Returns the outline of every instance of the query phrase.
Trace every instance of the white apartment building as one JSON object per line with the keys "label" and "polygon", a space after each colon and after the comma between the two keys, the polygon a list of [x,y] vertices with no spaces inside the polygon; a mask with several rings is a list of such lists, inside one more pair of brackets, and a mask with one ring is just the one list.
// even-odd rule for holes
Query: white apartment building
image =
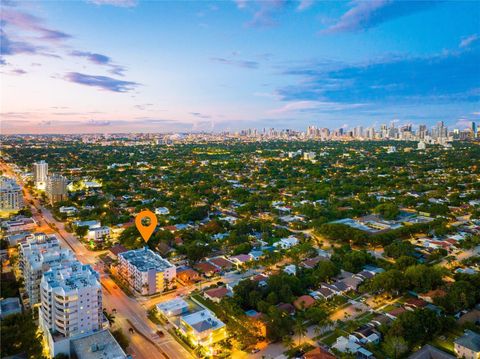
{"label": "white apartment building", "polygon": [[68,266],[53,268],[44,273],[41,282],[41,304],[39,312],[39,322],[47,340],[51,356],[53,357],[61,353],[70,355],[70,339],[81,337],[85,335],[102,329],[103,317],[102,308],[102,292],[98,274],[88,265],[84,265],[76,260]]}
{"label": "white apartment building", "polygon": [[314,152],[304,152],[303,155],[303,159],[305,160],[309,160],[311,161],[315,160],[316,156],[316,153]]}
{"label": "white apartment building", "polygon": [[118,271],[121,277],[127,281],[130,287],[143,295],[149,295],[165,291],[176,277],[176,267],[165,259],[146,247],[125,252],[118,255],[119,261],[119,266]]}
{"label": "white apartment building", "polygon": [[42,161],[36,162],[33,165],[33,179],[35,187],[40,190],[45,190],[47,182],[48,170],[48,163],[46,163],[43,159]]}
{"label": "white apartment building", "polygon": [[40,284],[43,274],[50,269],[55,267],[68,265],[77,260],[71,250],[61,248],[58,239],[54,236],[48,236],[44,234],[37,234],[27,237],[26,243],[19,244],[19,263],[24,279],[24,285],[28,300],[29,305],[33,306],[40,303]]}
{"label": "white apartment building", "polygon": [[53,268],[60,268],[71,265],[76,259],[73,252],[68,249],[59,249],[54,251],[50,250],[45,252],[29,253],[26,262],[25,260],[26,266],[24,270],[25,276],[25,288],[29,296],[30,305],[35,305],[39,303],[41,298],[40,293],[40,284],[43,273]]}
{"label": "white apartment building", "polygon": [[100,226],[102,227],[97,227],[89,229],[87,236],[88,240],[100,241],[109,236],[110,236],[110,228],[107,226]]}
{"label": "white apartment building", "polygon": [[24,206],[22,191],[20,186],[12,179],[4,176],[0,176],[0,211],[14,211],[19,210]]}
{"label": "white apartment building", "polygon": [[29,218],[22,216],[17,216],[10,220],[4,221],[1,224],[2,228],[8,233],[15,233],[33,230],[36,226],[37,224],[33,218]]}

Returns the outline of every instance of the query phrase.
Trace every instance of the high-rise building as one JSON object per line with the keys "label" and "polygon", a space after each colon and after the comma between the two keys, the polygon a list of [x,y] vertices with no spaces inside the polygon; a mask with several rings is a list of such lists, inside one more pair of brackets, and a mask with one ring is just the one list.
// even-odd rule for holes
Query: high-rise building
{"label": "high-rise building", "polygon": [[173,281],[176,276],[176,267],[165,259],[146,247],[125,252],[118,255],[119,261],[119,273],[128,283],[131,288],[144,295],[149,295],[161,292],[168,288],[169,284]]}
{"label": "high-rise building", "polygon": [[16,211],[21,209],[24,205],[22,191],[20,186],[13,179],[2,176],[0,176],[0,211]]}
{"label": "high-rise building", "polygon": [[382,124],[380,128],[381,136],[383,138],[389,137],[388,136],[388,128],[386,124]]}
{"label": "high-rise building", "polygon": [[48,163],[47,163],[43,160],[40,161],[33,164],[33,177],[34,185],[37,189],[41,190],[45,190],[47,182],[48,170]]}
{"label": "high-rise building", "polygon": [[67,199],[67,189],[68,181],[66,177],[57,174],[53,174],[47,178],[47,182],[46,191],[48,199],[51,204],[58,202],[63,201]]}
{"label": "high-rise building", "polygon": [[422,140],[426,137],[427,133],[427,126],[425,125],[419,125],[418,134],[418,138]]}
{"label": "high-rise building", "polygon": [[433,137],[438,140],[436,141],[441,141],[447,137],[448,132],[448,128],[445,126],[443,121],[439,121],[436,125],[433,132]]}
{"label": "high-rise building", "polygon": [[478,131],[477,127],[476,122],[472,121],[470,124],[470,129],[472,133],[472,137],[475,138],[479,137],[478,136]]}
{"label": "high-rise building", "polygon": [[67,266],[76,261],[77,261],[72,250],[61,248],[58,239],[54,236],[48,236],[41,234],[35,235],[25,243],[20,245],[20,267],[23,273],[25,290],[28,296],[30,307],[40,303],[40,284],[43,274],[47,271],[52,268]]}
{"label": "high-rise building", "polygon": [[55,267],[44,273],[40,284],[41,302],[39,313],[39,323],[47,340],[52,358],[60,353],[70,353],[70,340],[101,329],[103,321],[102,304],[102,291],[98,273],[93,270],[90,265],[84,265],[76,261],[67,266]]}

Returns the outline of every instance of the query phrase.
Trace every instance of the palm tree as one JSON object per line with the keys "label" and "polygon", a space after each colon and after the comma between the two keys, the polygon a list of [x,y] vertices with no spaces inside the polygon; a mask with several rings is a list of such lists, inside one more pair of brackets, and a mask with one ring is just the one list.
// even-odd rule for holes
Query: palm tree
{"label": "palm tree", "polygon": [[110,325],[113,325],[115,321],[115,316],[111,313],[109,313],[105,310],[103,310],[103,313],[105,317],[109,322]]}
{"label": "palm tree", "polygon": [[293,326],[294,331],[298,336],[298,346],[300,346],[301,340],[303,336],[307,333],[307,327],[305,323],[302,318],[298,317],[297,317],[296,321],[295,319],[294,328]]}
{"label": "palm tree", "polygon": [[292,337],[289,335],[287,335],[282,338],[282,344],[287,348],[292,348],[294,343]]}

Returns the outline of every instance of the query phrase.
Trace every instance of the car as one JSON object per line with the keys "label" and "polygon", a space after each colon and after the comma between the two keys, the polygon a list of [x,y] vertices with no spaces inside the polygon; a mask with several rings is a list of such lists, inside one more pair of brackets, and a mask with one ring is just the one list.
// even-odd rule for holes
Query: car
{"label": "car", "polygon": [[135,333],[134,329],[131,327],[129,329],[129,333],[131,334]]}
{"label": "car", "polygon": [[117,312],[116,308],[113,308],[112,311],[113,314],[116,314]]}
{"label": "car", "polygon": [[260,352],[260,349],[256,348],[254,348],[251,350],[251,354],[254,354]]}
{"label": "car", "polygon": [[165,335],[163,331],[161,330],[157,330],[156,333],[159,337],[164,337]]}

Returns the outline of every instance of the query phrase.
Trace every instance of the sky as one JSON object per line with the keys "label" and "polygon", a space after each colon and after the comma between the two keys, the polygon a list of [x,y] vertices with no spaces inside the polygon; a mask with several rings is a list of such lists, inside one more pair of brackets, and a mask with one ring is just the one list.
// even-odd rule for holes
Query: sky
{"label": "sky", "polygon": [[0,115],[1,134],[30,133],[75,133],[232,131],[248,128],[287,128],[303,130],[310,125],[332,128],[379,125],[385,123],[433,125],[442,120],[451,128],[465,128],[470,121],[480,122],[480,1],[411,1],[401,0],[339,1],[287,0],[161,1],[129,0],[31,1],[1,0]]}

